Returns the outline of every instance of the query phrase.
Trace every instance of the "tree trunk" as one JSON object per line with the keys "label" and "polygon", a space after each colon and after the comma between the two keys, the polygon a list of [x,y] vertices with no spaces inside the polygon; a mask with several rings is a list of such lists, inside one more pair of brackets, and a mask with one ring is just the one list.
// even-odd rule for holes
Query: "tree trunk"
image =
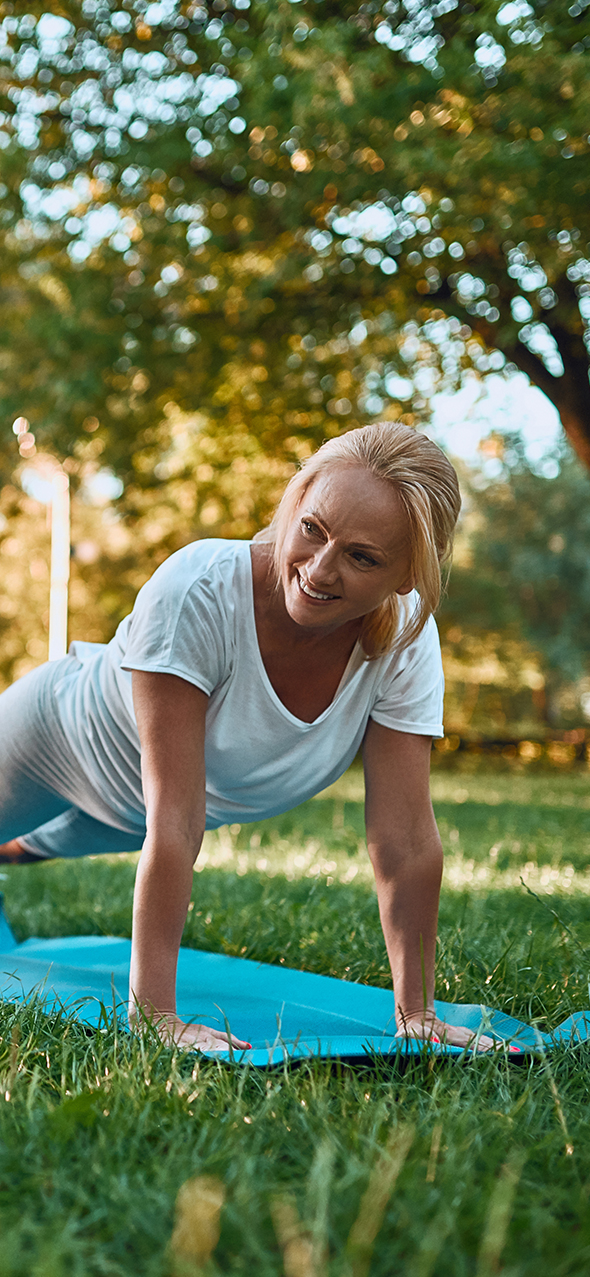
{"label": "tree trunk", "polygon": [[573,448],[584,465],[590,470],[590,390],[588,358],[583,340],[560,325],[547,323],[554,337],[564,365],[564,375],[558,378],[549,373],[540,357],[530,352],[523,343],[518,342],[510,349],[505,349],[503,353],[528,375],[531,381],[544,392],[557,409],[564,430]]}
{"label": "tree trunk", "polygon": [[[574,285],[565,276],[552,285],[559,299],[556,308],[545,313],[543,320],[555,340],[564,368],[563,376],[555,376],[547,369],[541,357],[531,352],[523,342],[517,339],[503,345],[499,344],[496,327],[477,315],[471,315],[455,303],[452,310],[483,337],[487,345],[501,349],[506,358],[527,374],[531,382],[545,394],[557,409],[564,431],[572,447],[583,464],[590,470],[590,399],[589,358],[583,335],[583,326]],[[511,297],[507,294],[497,301],[508,314]]]}

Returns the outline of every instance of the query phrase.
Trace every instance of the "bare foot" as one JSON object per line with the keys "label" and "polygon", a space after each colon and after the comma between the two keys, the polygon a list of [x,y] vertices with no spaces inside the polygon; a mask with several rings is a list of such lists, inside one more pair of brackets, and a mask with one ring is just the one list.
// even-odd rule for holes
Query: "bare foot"
{"label": "bare foot", "polygon": [[23,847],[18,838],[15,838],[4,844],[0,845],[0,864],[11,864],[36,863],[47,858],[33,854]]}

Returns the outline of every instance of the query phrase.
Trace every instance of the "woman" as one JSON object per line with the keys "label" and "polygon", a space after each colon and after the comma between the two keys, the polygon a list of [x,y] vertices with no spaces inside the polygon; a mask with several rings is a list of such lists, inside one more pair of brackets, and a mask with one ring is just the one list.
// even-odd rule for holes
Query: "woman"
{"label": "woman", "polygon": [[[135,849],[143,839],[134,899],[129,1015],[153,1017],[162,1035],[188,1048],[227,1049],[227,1033],[180,1021],[175,1010],[176,963],[193,880],[193,869],[205,828],[258,819],[289,809],[324,788],[345,771],[362,744],[366,782],[366,839],[375,874],[382,926],[392,969],[399,1033],[465,1045],[473,1035],[438,1021],[433,1008],[435,947],[442,850],[428,794],[431,737],[441,735],[443,680],[434,614],[441,588],[440,566],[449,553],[460,502],[455,471],[436,445],[408,427],[385,423],[354,430],[323,445],[288,485],[272,523],[251,542],[212,540],[198,541],[173,554],[140,591],[133,611],[107,646],[73,643],[69,657],[28,674],[0,697],[0,855],[11,862]],[[238,1050],[248,1044],[230,1037]]]}

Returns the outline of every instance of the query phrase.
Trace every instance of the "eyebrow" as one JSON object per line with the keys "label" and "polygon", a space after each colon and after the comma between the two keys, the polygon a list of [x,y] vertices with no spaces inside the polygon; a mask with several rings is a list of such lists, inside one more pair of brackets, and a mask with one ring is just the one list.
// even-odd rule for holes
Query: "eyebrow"
{"label": "eyebrow", "polygon": [[[382,548],[372,544],[353,540],[350,544],[350,548],[366,551],[370,551],[371,553],[385,555],[385,552]],[[327,524],[321,514],[312,508],[305,514],[301,517],[311,517],[315,519],[327,528]]]}

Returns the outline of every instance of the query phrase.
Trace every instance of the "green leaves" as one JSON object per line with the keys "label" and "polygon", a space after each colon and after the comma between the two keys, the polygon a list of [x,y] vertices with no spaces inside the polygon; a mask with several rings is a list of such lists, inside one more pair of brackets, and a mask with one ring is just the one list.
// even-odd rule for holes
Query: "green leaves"
{"label": "green leaves", "polygon": [[[575,446],[584,451],[587,381],[579,302],[590,276],[584,245],[590,235],[586,137],[589,92],[583,56],[590,18],[564,6],[559,21],[540,4],[518,12],[489,1],[473,12],[445,4],[414,6],[268,5],[259,0],[242,9],[223,0],[215,10],[180,2],[150,10],[148,24],[141,5],[118,10],[90,1],[64,4],[58,17],[33,9],[4,16],[3,82],[5,211],[0,348],[5,352],[1,411],[7,423],[19,412],[31,419],[39,442],[71,456],[87,416],[99,417],[106,461],[131,480],[137,440],[160,423],[163,404],[172,401],[185,411],[204,410],[226,434],[237,426],[224,410],[223,373],[228,348],[238,367],[248,363],[252,341],[265,343],[266,382],[239,408],[239,424],[259,438],[267,456],[281,456],[288,437],[311,441],[388,411],[417,421],[427,414],[430,390],[407,403],[385,394],[378,409],[366,381],[373,368],[382,373],[382,322],[398,332],[407,319],[454,315],[532,376],[556,402]],[[283,431],[285,415],[304,412],[308,389],[288,370],[291,344],[311,332],[317,345],[340,338],[339,364],[346,366],[347,334],[367,323],[365,358],[347,394],[315,386],[314,420]],[[528,326],[513,318],[510,305],[524,290],[533,312]],[[545,323],[554,369],[538,351]],[[338,228],[347,217],[358,222],[353,232]],[[138,391],[137,374],[150,382]]]}

